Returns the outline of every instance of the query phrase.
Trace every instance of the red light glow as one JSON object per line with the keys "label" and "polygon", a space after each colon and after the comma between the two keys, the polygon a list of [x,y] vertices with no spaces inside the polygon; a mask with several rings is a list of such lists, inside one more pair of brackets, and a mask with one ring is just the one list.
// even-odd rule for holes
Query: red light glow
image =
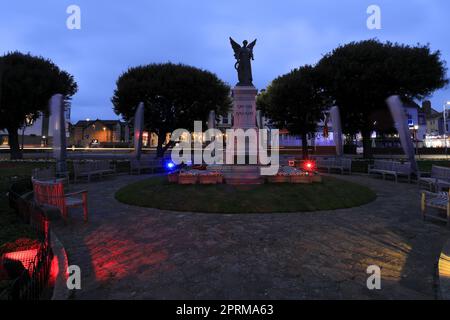
{"label": "red light glow", "polygon": [[315,162],[311,161],[306,161],[304,164],[304,170],[307,171],[313,171],[315,168]]}
{"label": "red light glow", "polygon": [[16,262],[20,262],[24,268],[28,270],[31,274],[32,270],[32,266],[35,259],[38,253],[38,249],[30,249],[32,250],[19,251],[7,253],[3,255],[3,259],[4,263],[9,263],[6,261]]}
{"label": "red light glow", "polygon": [[151,273],[157,270],[161,270],[165,267],[161,266],[168,258],[168,253],[159,242],[145,243],[137,242],[127,239],[120,239],[118,234],[104,230],[88,236],[85,239],[92,261],[92,265],[96,280],[101,282],[113,279],[123,279],[139,273]]}

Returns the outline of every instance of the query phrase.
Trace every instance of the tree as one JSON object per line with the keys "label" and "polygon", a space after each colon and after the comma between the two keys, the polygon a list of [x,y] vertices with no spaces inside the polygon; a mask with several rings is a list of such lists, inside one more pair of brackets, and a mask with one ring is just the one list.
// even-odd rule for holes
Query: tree
{"label": "tree", "polygon": [[378,116],[388,112],[385,100],[390,96],[396,94],[406,100],[423,99],[438,89],[448,84],[446,77],[446,68],[439,51],[432,52],[429,46],[418,45],[414,47],[390,42],[382,43],[377,40],[367,40],[359,42],[353,42],[337,48],[322,58],[316,66],[320,81],[320,85],[326,93],[340,108],[344,132],[351,134],[362,132],[365,158],[371,157],[371,147],[370,138],[376,124],[383,126],[380,122],[384,119]]}
{"label": "tree", "polygon": [[291,72],[275,79],[267,89],[267,90],[259,95],[257,101],[258,108],[264,112],[278,128],[288,129],[291,134],[297,134],[301,136],[302,142],[303,158],[308,160],[308,134],[312,134],[316,132],[317,123],[322,118],[324,108],[327,104],[327,102],[321,88],[317,85],[318,81],[315,70],[310,64],[293,70]]}
{"label": "tree", "polygon": [[0,57],[0,129],[8,131],[11,154],[11,159],[17,159],[22,157],[19,142],[19,137],[18,130],[26,125],[26,121],[35,120],[43,114],[49,114],[49,100],[51,96],[57,93],[64,94],[67,103],[77,90],[77,85],[72,75],[59,69],[54,63],[47,59],[17,52],[13,52]]}
{"label": "tree", "polygon": [[225,114],[231,106],[231,100],[229,94],[230,88],[213,73],[189,66],[180,64],[164,63],[166,64],[153,64],[131,68],[120,76],[116,83],[117,87],[112,100],[115,112],[122,115],[128,122],[132,119],[139,103],[144,101],[145,109],[145,125],[148,130],[155,132],[158,136],[158,157],[162,157],[171,144],[163,145],[167,133],[179,128],[193,130],[194,120],[206,120],[210,111],[214,110],[218,114]]}

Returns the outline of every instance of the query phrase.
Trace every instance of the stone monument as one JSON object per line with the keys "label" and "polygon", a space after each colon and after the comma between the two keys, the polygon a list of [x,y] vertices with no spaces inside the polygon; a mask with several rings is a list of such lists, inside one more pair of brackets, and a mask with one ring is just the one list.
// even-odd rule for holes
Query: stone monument
{"label": "stone monument", "polygon": [[333,138],[336,148],[336,155],[341,158],[344,154],[343,142],[342,135],[343,135],[341,121],[340,112],[338,107],[336,106],[335,106],[330,109],[330,113],[333,130]]}
{"label": "stone monument", "polygon": [[135,114],[134,121],[134,158],[139,160],[141,158],[143,141],[144,119],[144,104],[142,101],[138,106]]}
{"label": "stone monument", "polygon": [[208,129],[215,129],[216,125],[216,116],[215,111],[211,110],[208,117]]}
{"label": "stone monument", "polygon": [[[230,42],[234,52],[234,56],[236,60],[235,67],[238,74],[238,83],[232,88],[233,108],[233,129],[241,129],[245,130],[250,129],[258,129],[257,121],[256,98],[258,91],[253,84],[251,61],[254,60],[253,49],[256,44],[256,39],[248,45],[248,40],[244,40],[242,47],[230,37]],[[245,150],[236,150],[237,155],[244,153],[246,156],[250,156],[248,146],[247,144]],[[258,155],[250,155],[254,157]]]}
{"label": "stone monument", "polygon": [[[234,184],[260,184],[265,181],[261,178],[259,165],[257,164],[258,158],[258,130],[256,104],[256,98],[258,91],[253,84],[251,61],[254,60],[253,51],[256,41],[249,43],[245,40],[241,46],[230,37],[230,42],[233,49],[236,62],[234,66],[237,72],[238,78],[238,83],[232,88],[233,110],[233,129],[240,129],[244,130],[253,129],[256,131],[256,155],[251,152],[248,144],[246,142],[244,148],[241,147],[237,148],[236,141],[230,141],[226,142],[234,146],[235,156],[245,158],[246,165],[240,165],[224,166],[224,173],[227,183]],[[251,159],[256,159],[256,164],[250,165]]]}
{"label": "stone monument", "polygon": [[399,134],[401,144],[406,156],[407,156],[411,166],[411,171],[416,174],[418,174],[418,168],[415,156],[415,153],[413,141],[408,125],[408,119],[407,119],[403,103],[398,95],[390,96],[386,101],[389,108],[392,116],[395,123],[395,126]]}
{"label": "stone monument", "polygon": [[64,99],[62,94],[55,94],[50,100],[50,104],[51,122],[50,126],[53,131],[53,155],[55,159],[56,163],[56,172],[57,176],[65,176],[67,173],[67,167],[66,160],[67,156],[66,143],[66,125],[65,116]]}

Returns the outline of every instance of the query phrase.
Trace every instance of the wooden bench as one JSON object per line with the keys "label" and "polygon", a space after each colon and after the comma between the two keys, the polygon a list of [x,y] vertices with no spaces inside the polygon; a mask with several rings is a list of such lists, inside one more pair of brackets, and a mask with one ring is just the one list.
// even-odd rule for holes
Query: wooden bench
{"label": "wooden bench", "polygon": [[342,174],[344,174],[346,170],[351,176],[352,170],[352,159],[346,158],[328,158],[326,159],[317,159],[316,162],[316,167],[319,169],[326,169],[330,174],[332,170],[338,170]]}
{"label": "wooden bench", "polygon": [[368,173],[371,174],[378,174],[382,176],[383,180],[388,176],[393,176],[396,182],[398,182],[398,177],[403,176],[407,178],[409,183],[411,182],[411,177],[412,173],[411,169],[411,165],[408,161],[404,163],[384,160],[375,160],[373,165],[369,166]]}
{"label": "wooden bench", "polygon": [[76,162],[78,161],[73,162],[74,176],[74,183],[81,177],[86,177],[89,183],[92,176],[97,176],[101,178],[106,175],[111,175],[116,173],[116,169],[112,166],[110,161],[104,160],[99,161],[81,162]]}
{"label": "wooden bench", "polygon": [[51,181],[56,179],[56,173],[54,169],[50,168],[40,168],[36,169],[33,169],[32,172],[32,178],[42,181]]}
{"label": "wooden bench", "polygon": [[[421,204],[421,209],[422,215],[424,219],[428,216],[436,220],[446,222],[449,227],[450,225],[450,209],[449,192],[442,192],[434,193],[426,191],[422,191]],[[441,216],[428,214],[428,208],[438,209],[445,212],[445,218]]]}
{"label": "wooden bench", "polygon": [[134,174],[136,172],[140,175],[142,171],[151,171],[151,173],[154,173],[156,169],[161,169],[163,165],[162,164],[162,160],[160,159],[131,159],[130,162],[130,174]]}
{"label": "wooden bench", "polygon": [[431,172],[430,177],[425,177],[425,173],[421,173],[421,176],[418,181],[419,186],[426,186],[428,190],[437,192],[441,191],[445,188],[450,188],[450,168],[442,167],[433,165]]}
{"label": "wooden bench", "polygon": [[34,199],[37,205],[57,208],[60,212],[64,220],[67,222],[68,216],[68,209],[74,207],[82,207],[84,220],[86,223],[88,220],[87,195],[86,190],[65,194],[63,181],[51,182],[32,179],[34,195]]}
{"label": "wooden bench", "polygon": [[65,183],[69,184],[69,172],[65,172],[61,174],[57,175],[55,169],[53,168],[38,168],[32,170],[32,178],[41,181],[48,181],[65,180]]}

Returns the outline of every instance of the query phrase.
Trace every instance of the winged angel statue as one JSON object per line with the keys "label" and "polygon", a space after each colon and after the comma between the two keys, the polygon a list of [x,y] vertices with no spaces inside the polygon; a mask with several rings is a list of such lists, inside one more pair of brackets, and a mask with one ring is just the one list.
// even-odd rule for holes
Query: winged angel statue
{"label": "winged angel statue", "polygon": [[253,49],[256,43],[256,39],[248,45],[248,41],[244,40],[243,42],[243,46],[241,46],[230,37],[231,45],[234,51],[234,55],[237,61],[235,65],[235,69],[237,70],[239,82],[238,82],[237,86],[253,86],[252,70],[251,69],[251,60],[254,60]]}

